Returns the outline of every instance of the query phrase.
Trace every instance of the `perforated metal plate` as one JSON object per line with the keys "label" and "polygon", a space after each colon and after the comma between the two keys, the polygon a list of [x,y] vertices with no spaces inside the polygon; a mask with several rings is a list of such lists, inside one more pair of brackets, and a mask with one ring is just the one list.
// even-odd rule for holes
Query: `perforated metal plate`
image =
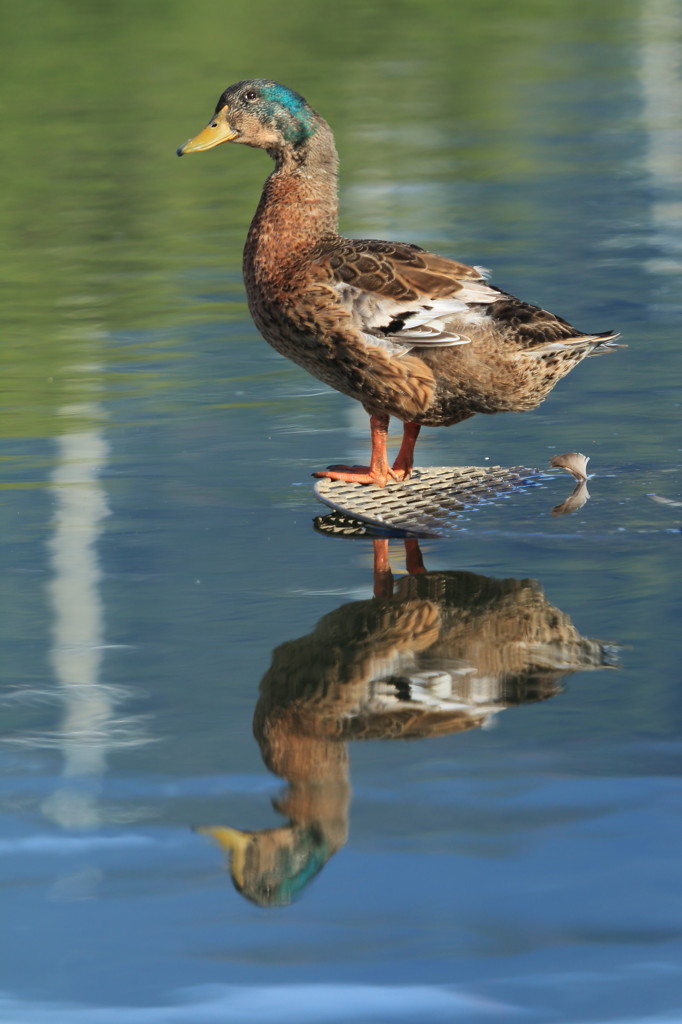
{"label": "perforated metal plate", "polygon": [[537,481],[541,476],[540,471],[521,467],[450,467],[415,468],[410,479],[402,482],[390,481],[383,489],[372,485],[350,484],[325,478],[318,480],[314,488],[316,496],[329,507],[354,519],[372,525],[383,532],[392,531],[420,536],[440,536],[456,527],[458,515],[468,507],[496,497]]}

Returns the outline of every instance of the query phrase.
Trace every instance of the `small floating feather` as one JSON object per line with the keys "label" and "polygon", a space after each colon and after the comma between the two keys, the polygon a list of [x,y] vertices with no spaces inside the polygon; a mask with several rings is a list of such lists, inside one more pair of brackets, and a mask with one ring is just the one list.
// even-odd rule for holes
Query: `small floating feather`
{"label": "small floating feather", "polygon": [[577,480],[583,482],[587,480],[587,464],[590,458],[578,452],[569,452],[561,455],[553,456],[550,460],[549,465],[554,468],[561,468],[566,469]]}

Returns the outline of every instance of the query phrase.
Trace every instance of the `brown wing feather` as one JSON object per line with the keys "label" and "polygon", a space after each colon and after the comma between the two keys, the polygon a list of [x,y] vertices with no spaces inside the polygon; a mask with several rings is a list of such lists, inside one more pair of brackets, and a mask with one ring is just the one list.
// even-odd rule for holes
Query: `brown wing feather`
{"label": "brown wing feather", "polygon": [[[614,333],[590,334],[580,331],[563,318],[540,307],[523,301],[490,284],[477,268],[431,253],[412,244],[340,238],[326,244],[318,262],[335,279],[360,289],[402,303],[420,303],[447,298],[460,299],[470,310],[479,310],[485,322],[484,334],[490,331],[521,352],[549,354],[551,343],[567,342],[577,358],[581,349],[605,351],[609,348],[606,342],[618,336]],[[460,315],[455,313],[447,319],[455,330],[461,329]],[[475,341],[477,331],[468,324],[465,329]]]}
{"label": "brown wing feather", "polygon": [[428,252],[410,244],[339,238],[331,250],[327,248],[323,258],[335,277],[358,288],[377,293],[397,301],[416,301],[454,295],[469,281],[484,281],[480,271],[466,265]]}
{"label": "brown wing feather", "polygon": [[618,332],[586,333],[579,330],[563,318],[542,308],[522,301],[506,293],[501,293],[500,299],[488,306],[486,311],[496,331],[530,354],[550,355],[553,347],[558,349],[564,342],[566,349],[571,348],[600,351],[607,351],[614,348],[606,343],[618,337]]}

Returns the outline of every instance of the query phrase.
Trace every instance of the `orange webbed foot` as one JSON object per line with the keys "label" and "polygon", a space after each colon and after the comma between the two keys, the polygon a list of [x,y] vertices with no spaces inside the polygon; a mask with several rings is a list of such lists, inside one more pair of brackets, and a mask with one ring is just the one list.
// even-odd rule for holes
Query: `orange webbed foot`
{"label": "orange webbed foot", "polygon": [[323,471],[315,472],[313,476],[319,478],[327,478],[348,483],[373,484],[381,488],[385,487],[388,479],[402,479],[387,465],[384,471],[365,466],[356,466],[334,465]]}
{"label": "orange webbed foot", "polygon": [[406,465],[401,463],[397,458],[393,465],[391,473],[393,479],[400,481],[408,480],[411,476],[412,470],[412,464]]}
{"label": "orange webbed foot", "polygon": [[335,465],[312,475],[350,483],[369,484],[384,488],[389,479],[400,481],[408,476],[412,466],[414,443],[420,428],[415,424],[406,424],[402,444],[393,468],[389,466],[386,454],[386,444],[389,420],[389,416],[372,414],[370,418],[371,444],[371,453],[370,466],[355,466]]}

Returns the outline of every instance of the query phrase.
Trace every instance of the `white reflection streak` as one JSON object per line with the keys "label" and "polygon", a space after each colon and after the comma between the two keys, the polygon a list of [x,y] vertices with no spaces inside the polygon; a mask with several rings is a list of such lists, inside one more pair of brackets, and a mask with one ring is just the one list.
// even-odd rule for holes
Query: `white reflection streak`
{"label": "white reflection streak", "polygon": [[641,42],[639,75],[642,91],[642,117],[646,134],[644,161],[654,193],[651,205],[652,227],[652,240],[658,255],[646,260],[645,266],[653,274],[678,274],[682,266],[682,203],[679,192],[679,182],[682,169],[682,119],[680,100],[682,93],[682,10],[678,0],[643,0],[641,18]]}
{"label": "white reflection streak", "polygon": [[[59,743],[64,759],[63,775],[67,777],[100,777],[105,769],[108,730],[114,710],[113,696],[99,683],[104,637],[104,619],[100,588],[101,575],[96,546],[102,523],[109,511],[99,476],[107,460],[108,446],[97,428],[66,433],[57,438],[58,460],[51,479],[56,508],[54,535],[49,544],[53,574],[48,590],[53,616],[52,641],[50,657],[56,679],[60,686],[64,709],[59,734]],[[90,827],[99,823],[100,817],[95,795],[74,785],[56,790],[43,804],[44,813],[63,827],[72,828]],[[60,411],[90,421],[102,417],[98,406],[83,403]]]}
{"label": "white reflection streak", "polygon": [[424,985],[401,986],[312,984],[248,987],[214,985],[188,989],[176,994],[179,998],[175,1005],[106,1007],[22,1001],[0,993],[0,1020],[11,1020],[13,1024],[129,1024],[223,1024],[279,1024],[284,1021],[295,1021],[299,1024],[345,1024],[378,1018],[423,1023],[441,1021],[470,1020],[475,1017],[499,1019],[518,1016],[519,1007],[452,986]]}

